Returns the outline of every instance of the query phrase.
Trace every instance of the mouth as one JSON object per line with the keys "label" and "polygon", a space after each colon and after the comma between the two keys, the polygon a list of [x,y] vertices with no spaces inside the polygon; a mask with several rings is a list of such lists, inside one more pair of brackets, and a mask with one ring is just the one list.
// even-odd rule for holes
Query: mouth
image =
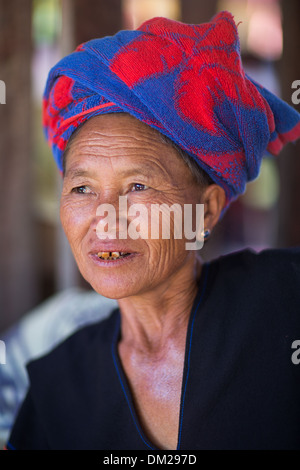
{"label": "mouth", "polygon": [[110,252],[106,251],[101,251],[100,253],[99,251],[96,255],[99,259],[107,261],[116,261],[116,260],[125,258],[133,254],[134,253],[120,252],[114,251]]}
{"label": "mouth", "polygon": [[96,265],[104,267],[120,266],[133,260],[141,254],[136,252],[114,251],[100,251],[98,252],[92,252],[90,255]]}

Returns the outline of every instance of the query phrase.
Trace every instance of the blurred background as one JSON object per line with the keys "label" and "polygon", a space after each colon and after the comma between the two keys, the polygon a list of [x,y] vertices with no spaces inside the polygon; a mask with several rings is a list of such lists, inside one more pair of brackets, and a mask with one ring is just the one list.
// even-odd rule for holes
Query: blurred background
{"label": "blurred background", "polygon": [[[252,77],[292,105],[292,82],[300,78],[299,52],[300,48],[300,0],[208,0],[9,0],[0,0],[0,78],[6,85],[6,100],[0,104],[0,171],[1,187],[0,214],[0,334],[39,304],[54,294],[73,287],[88,288],[78,272],[61,229],[58,218],[59,196],[61,183],[50,150],[44,140],[41,124],[41,99],[48,71],[62,56],[71,52],[78,44],[93,38],[113,34],[122,29],[133,29],[152,16],[163,16],[189,23],[201,23],[207,21],[218,11],[226,9],[232,12],[239,26],[244,66]],[[247,191],[229,210],[202,252],[203,259],[207,260],[226,253],[248,247],[258,250],[269,247],[286,247],[300,245],[300,143],[287,147],[277,159],[266,156],[259,179],[248,185]],[[300,105],[293,105],[300,110]]]}

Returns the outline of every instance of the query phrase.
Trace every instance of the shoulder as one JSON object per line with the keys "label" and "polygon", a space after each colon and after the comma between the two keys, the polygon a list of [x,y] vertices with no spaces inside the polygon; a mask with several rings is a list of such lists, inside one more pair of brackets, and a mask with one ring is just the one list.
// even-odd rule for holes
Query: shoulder
{"label": "shoulder", "polygon": [[119,312],[116,308],[106,320],[83,327],[56,346],[52,351],[37,359],[31,361],[27,366],[30,385],[27,396],[21,407],[9,441],[18,449],[27,448],[47,449],[51,444],[51,448],[70,448],[67,446],[76,446],[73,441],[74,436],[82,442],[82,436],[86,434],[95,411],[102,403],[106,404],[111,394],[113,379],[112,356],[110,352],[115,335],[119,333]]}
{"label": "shoulder", "polygon": [[226,264],[237,265],[244,264],[248,266],[258,264],[274,264],[292,262],[296,263],[300,268],[300,247],[294,247],[290,248],[271,249],[265,249],[258,252],[250,248],[237,251],[220,257],[217,259]]}
{"label": "shoulder", "polygon": [[254,324],[263,328],[276,328],[283,331],[287,327],[291,331],[300,327],[299,307],[300,303],[300,248],[291,248],[289,249],[268,249],[257,253],[251,250],[245,250],[221,257],[211,262],[211,272],[210,309],[222,313],[227,318],[235,319],[237,326],[242,322],[248,325]]}
{"label": "shoulder", "polygon": [[113,338],[119,323],[118,309],[115,309],[107,318],[98,322],[81,328],[59,344],[50,352],[28,363],[27,368],[31,386],[38,389],[46,386],[54,381],[58,382],[61,380],[64,382],[72,381],[72,377],[79,377],[84,375],[98,359],[98,363],[104,357],[110,347]]}
{"label": "shoulder", "polygon": [[248,249],[236,252],[228,255],[223,256],[211,262],[221,273],[230,272],[232,276],[235,276],[237,280],[241,282],[244,280],[255,282],[263,280],[265,282],[278,282],[283,281],[285,285],[290,280],[300,281],[300,249],[299,247],[284,249],[268,249],[258,252]]}

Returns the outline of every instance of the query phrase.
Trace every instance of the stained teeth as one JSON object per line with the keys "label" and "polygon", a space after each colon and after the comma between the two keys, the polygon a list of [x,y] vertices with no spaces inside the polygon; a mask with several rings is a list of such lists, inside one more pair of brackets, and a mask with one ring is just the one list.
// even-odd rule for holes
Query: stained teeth
{"label": "stained teeth", "polygon": [[114,260],[122,257],[126,255],[128,253],[124,252],[98,252],[97,254],[98,258],[108,260]]}
{"label": "stained teeth", "polygon": [[104,259],[108,259],[110,256],[110,252],[100,252],[96,255],[99,257],[100,259],[100,257]]}

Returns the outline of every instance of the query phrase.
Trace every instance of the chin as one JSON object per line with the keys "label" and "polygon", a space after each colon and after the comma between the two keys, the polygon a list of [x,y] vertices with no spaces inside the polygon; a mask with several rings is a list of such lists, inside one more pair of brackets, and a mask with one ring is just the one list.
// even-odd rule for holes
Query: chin
{"label": "chin", "polygon": [[103,296],[108,298],[117,300],[131,296],[140,294],[143,289],[139,282],[134,277],[127,274],[123,275],[107,274],[98,273],[96,277],[94,276],[84,276],[85,279],[97,293]]}
{"label": "chin", "polygon": [[136,289],[117,289],[111,288],[108,286],[91,285],[95,292],[104,297],[115,300],[120,300],[122,299],[140,294],[140,290]]}

